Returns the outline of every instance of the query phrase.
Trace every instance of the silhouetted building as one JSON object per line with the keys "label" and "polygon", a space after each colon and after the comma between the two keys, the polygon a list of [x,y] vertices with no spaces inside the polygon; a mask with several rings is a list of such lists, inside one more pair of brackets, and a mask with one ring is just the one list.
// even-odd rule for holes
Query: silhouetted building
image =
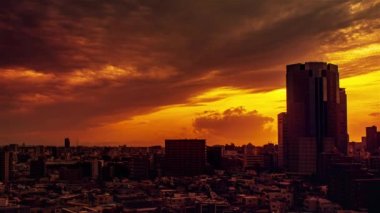
{"label": "silhouetted building", "polygon": [[80,181],[84,180],[81,178],[91,178],[92,174],[92,162],[90,161],[60,161],[56,162],[45,162],[46,175],[47,174],[53,173],[58,170],[59,174],[59,179],[61,180],[74,181]]}
{"label": "silhouetted building", "polygon": [[223,147],[221,146],[210,146],[212,147],[207,147],[207,162],[215,169],[221,169],[222,165],[223,151]]}
{"label": "silhouetted building", "polygon": [[197,139],[180,139],[178,140],[165,140],[165,162],[166,164],[165,175],[172,176],[188,176],[199,175],[203,173],[205,169],[206,157],[206,141]]}
{"label": "silhouetted building", "polygon": [[338,66],[321,62],[308,62],[304,64],[293,64],[287,66],[286,80],[287,90],[287,99],[286,130],[281,131],[282,134],[286,131],[285,139],[282,135],[283,146],[285,163],[289,171],[308,174],[313,174],[317,172],[319,157],[321,153],[337,149],[341,153],[346,154],[347,150],[348,137],[347,130],[346,97],[344,89],[339,88],[339,77]]}
{"label": "silhouetted building", "polygon": [[370,212],[378,212],[380,205],[378,201],[378,197],[380,196],[380,179],[375,177],[371,174],[362,169],[360,164],[354,163],[340,163],[332,165],[330,173],[330,179],[328,187],[328,195],[329,199],[340,204],[343,208],[348,209],[366,209]]}
{"label": "silhouetted building", "polygon": [[380,171],[380,156],[374,155],[376,156],[370,156],[369,161],[369,168],[372,169]]}
{"label": "silhouetted building", "polygon": [[379,151],[379,145],[377,137],[378,135],[377,128],[376,126],[372,126],[370,127],[366,127],[366,139],[367,151],[373,154]]}
{"label": "silhouetted building", "polygon": [[91,175],[92,179],[98,179],[101,175],[104,162],[105,161],[95,159],[91,161]]}
{"label": "silhouetted building", "polygon": [[350,142],[348,145],[348,156],[354,157],[358,159],[365,157],[365,144],[362,142]]}
{"label": "silhouetted building", "polygon": [[10,144],[7,146],[9,151],[14,152],[18,152],[18,144]]}
{"label": "silhouetted building", "polygon": [[64,143],[65,148],[70,148],[70,139],[69,138],[65,138]]}
{"label": "silhouetted building", "polygon": [[150,161],[149,156],[135,156],[131,158],[129,164],[129,177],[132,179],[148,179],[149,177],[150,165]]}
{"label": "silhouetted building", "polygon": [[35,178],[41,178],[45,176],[45,160],[41,157],[36,160],[32,160],[30,163],[30,177]]}
{"label": "silhouetted building", "polygon": [[4,148],[0,150],[0,181],[5,182],[3,183],[8,183],[10,179],[10,152],[6,150]]}
{"label": "silhouetted building", "polygon": [[287,158],[289,155],[287,146],[290,145],[286,142],[287,136],[287,123],[286,119],[287,115],[285,112],[281,112],[283,113],[278,114],[278,161],[279,167],[286,167],[287,165],[288,160]]}
{"label": "silhouetted building", "polygon": [[263,157],[262,155],[258,155],[257,151],[254,146],[250,143],[244,147],[243,164],[245,169],[248,169],[259,168],[263,167],[264,161]]}
{"label": "silhouetted building", "polygon": [[353,193],[354,188],[353,181],[359,178],[363,178],[364,174],[361,169],[361,164],[345,163],[333,164],[330,174],[328,189],[328,196],[331,200],[340,204],[345,208],[354,208],[354,200]]}

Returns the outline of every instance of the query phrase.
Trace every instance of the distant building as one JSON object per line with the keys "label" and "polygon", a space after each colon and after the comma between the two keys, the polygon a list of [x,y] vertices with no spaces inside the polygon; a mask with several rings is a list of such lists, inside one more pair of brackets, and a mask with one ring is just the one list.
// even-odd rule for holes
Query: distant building
{"label": "distant building", "polygon": [[249,144],[244,147],[244,156],[243,154],[244,159],[243,164],[244,162],[244,167],[245,169],[262,168],[264,167],[264,156],[260,154],[259,156],[259,154],[253,145],[249,143]]}
{"label": "distant building", "polygon": [[32,160],[30,163],[30,177],[35,178],[41,178],[45,176],[45,170],[46,172],[45,165],[45,160],[42,158],[40,158],[36,160]]}
{"label": "distant building", "polygon": [[[286,130],[282,129],[280,137],[282,149],[284,154],[283,159],[289,171],[294,172],[308,174],[315,174],[317,171],[320,154],[329,150],[336,150],[343,154],[347,153],[348,136],[347,131],[347,112],[346,95],[344,89],[339,87],[339,77],[338,66],[321,62],[308,62],[304,64],[297,64],[287,65],[286,79],[287,95]],[[281,118],[283,122],[284,114]],[[282,122],[282,128],[284,127]]]}
{"label": "distant building", "polygon": [[373,174],[367,172],[362,169],[360,164],[356,163],[338,163],[334,164],[330,174],[330,178],[328,188],[328,197],[333,201],[338,203],[345,209],[366,209],[370,212],[378,212],[380,205],[378,201],[378,197],[380,196],[380,179],[373,176]]}
{"label": "distant building", "polygon": [[172,176],[188,176],[199,175],[203,173],[205,169],[206,157],[206,141],[201,139],[177,139],[172,140],[165,140],[165,164],[166,162],[165,171],[165,175]]}
{"label": "distant building", "polygon": [[10,152],[6,150],[4,148],[0,150],[0,181],[2,181],[4,183],[8,183],[10,179],[10,163],[11,165],[10,158]]}
{"label": "distant building", "polygon": [[222,165],[223,151],[223,146],[209,146],[211,147],[207,147],[207,162],[215,169],[221,169]]}
{"label": "distant building", "polygon": [[378,136],[377,128],[376,126],[372,126],[370,127],[366,127],[366,137],[367,151],[371,153],[372,154],[379,152],[379,146],[380,146],[379,142],[377,138]]}
{"label": "distant building", "polygon": [[91,175],[92,179],[98,179],[101,174],[102,169],[104,164],[104,161],[102,160],[98,160],[96,159],[91,161]]}
{"label": "distant building", "polygon": [[70,139],[69,138],[65,138],[64,143],[65,148],[70,148]]}
{"label": "distant building", "polygon": [[287,156],[288,157],[289,156],[288,151],[288,147],[289,143],[286,142],[287,136],[287,125],[286,114],[287,113],[283,112],[279,114],[278,115],[278,161],[279,167],[286,167],[288,162]]}
{"label": "distant building", "polygon": [[148,179],[149,177],[150,165],[150,161],[149,156],[134,156],[130,159],[129,166],[129,177],[132,179]]}
{"label": "distant building", "polygon": [[365,144],[362,142],[350,142],[348,145],[348,156],[357,158],[358,159],[363,158],[365,155]]}

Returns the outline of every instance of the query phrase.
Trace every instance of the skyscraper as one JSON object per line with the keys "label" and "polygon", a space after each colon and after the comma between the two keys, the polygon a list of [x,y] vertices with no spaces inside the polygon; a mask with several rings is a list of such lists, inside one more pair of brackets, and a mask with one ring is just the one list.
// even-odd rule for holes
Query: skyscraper
{"label": "skyscraper", "polygon": [[206,141],[197,139],[182,139],[178,140],[165,140],[165,156],[166,166],[165,171],[166,175],[173,176],[186,176],[199,175],[203,173],[205,168],[206,158]]}
{"label": "skyscraper", "polygon": [[[284,162],[289,171],[309,174],[313,174],[317,172],[319,155],[324,152],[338,151],[346,155],[348,142],[347,125],[346,95],[344,89],[339,88],[339,77],[338,66],[321,62],[308,62],[304,64],[297,64],[287,65],[286,79],[287,95],[287,99],[286,128],[279,129],[281,137],[278,142],[283,143],[282,149]],[[282,116],[279,122],[283,122]]]}

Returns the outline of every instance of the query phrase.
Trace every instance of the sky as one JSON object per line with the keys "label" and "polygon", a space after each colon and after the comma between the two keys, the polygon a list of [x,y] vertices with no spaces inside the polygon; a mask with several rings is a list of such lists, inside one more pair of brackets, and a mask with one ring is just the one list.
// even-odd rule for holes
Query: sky
{"label": "sky", "polygon": [[360,141],[366,126],[380,125],[380,0],[361,1],[357,0],[193,0],[145,0],[51,0],[21,1],[1,0],[0,8],[0,144],[18,143],[62,145],[65,137],[69,137],[74,145],[119,145],[142,146],[163,144],[165,138],[206,138],[209,145],[230,143],[241,144],[249,143],[260,145],[270,142],[277,143],[277,114],[286,111],[285,69],[287,64],[311,61],[324,61],[338,65],[341,79],[340,86],[345,88],[348,96],[348,128],[351,141]]}

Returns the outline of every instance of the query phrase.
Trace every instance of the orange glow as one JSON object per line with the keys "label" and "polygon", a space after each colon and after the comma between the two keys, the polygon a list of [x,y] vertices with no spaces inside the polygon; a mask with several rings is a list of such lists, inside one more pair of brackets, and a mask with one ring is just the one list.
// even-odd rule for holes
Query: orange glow
{"label": "orange glow", "polygon": [[[245,141],[234,141],[240,144],[251,142],[257,144],[263,144],[269,141],[277,142],[277,122],[276,117],[278,113],[285,111],[286,99],[286,92],[284,88],[266,92],[255,93],[254,91],[229,87],[222,87],[210,90],[195,96],[190,99],[188,104],[166,106],[153,113],[137,116],[131,119],[110,124],[91,131],[92,136],[88,140],[102,139],[104,140],[117,141],[124,137],[127,140],[123,143],[138,145],[161,144],[164,139],[169,137],[192,138],[200,138],[204,136],[196,133],[193,128],[192,123],[198,114],[208,110],[215,110],[220,112],[233,107],[242,106],[248,110],[256,110],[261,114],[273,118],[273,122],[270,122],[266,127],[272,131],[272,136],[266,140],[259,141],[255,140],[255,135]],[[380,91],[380,71],[378,71],[352,77],[341,79],[341,87],[345,87],[348,97],[348,112],[350,141],[360,141],[364,133],[364,127],[372,125],[376,125],[380,126],[380,118],[369,115],[380,110],[380,97],[377,93],[372,91]],[[232,142],[216,136],[211,136],[209,140],[211,144],[224,143]],[[145,140],[140,140],[143,134]],[[237,126],[236,131],[240,131]]]}
{"label": "orange glow", "polygon": [[133,7],[123,1],[114,4],[107,2],[88,8],[86,4],[76,3],[64,5],[56,3],[46,5],[39,2],[33,3],[5,4],[4,20],[0,21],[2,55],[0,65],[0,143],[30,143],[61,144],[63,138],[68,137],[79,140],[81,144],[110,145],[126,144],[138,146],[160,144],[167,138],[206,138],[209,144],[223,144],[233,142],[239,144],[277,142],[277,114],[286,111],[285,71],[286,64],[322,61],[339,65],[340,86],[346,89],[348,101],[348,129],[351,141],[360,141],[366,126],[376,125],[380,128],[380,33],[379,0],[363,1],[288,1],[284,4],[227,1],[219,3],[208,2],[200,4],[189,1],[179,3],[152,4],[134,0]]}
{"label": "orange glow", "polygon": [[378,92],[380,89],[380,71],[376,71],[370,73],[347,78],[341,80],[341,86],[346,88],[346,91],[348,99],[348,129],[350,136],[350,140],[355,141],[361,141],[361,136],[365,136],[365,127],[375,125],[380,126],[380,117],[371,115],[373,113],[380,113],[380,96]]}
{"label": "orange glow", "polygon": [[[100,138],[116,141],[119,138],[127,138],[129,143],[136,145],[145,143],[139,140],[144,134],[144,140],[154,144],[161,144],[165,138],[173,137],[192,138],[201,138],[206,135],[195,133],[192,124],[196,116],[205,111],[214,110],[221,112],[227,109],[240,106],[244,107],[247,111],[256,110],[261,114],[272,118],[276,118],[277,114],[285,110],[285,89],[279,89],[267,92],[256,93],[252,91],[229,87],[222,87],[207,91],[190,99],[190,103],[186,104],[167,106],[163,107],[159,110],[153,113],[133,117],[132,119],[119,122],[102,127],[93,131],[101,133],[93,135],[89,140]],[[266,140],[256,140],[253,133],[251,138],[246,138],[246,141],[229,141],[214,135],[208,138],[211,144],[234,142],[240,144],[251,142],[258,144],[263,144],[269,141],[276,142],[277,138],[277,124],[275,119],[266,126],[273,133],[271,137]],[[239,127],[236,127],[236,132],[239,131]]]}
{"label": "orange glow", "polygon": [[375,56],[380,55],[380,44],[372,44],[364,46],[363,46],[348,50],[344,50],[327,54],[327,58],[334,63],[338,64],[342,64],[359,59],[367,57]]}

